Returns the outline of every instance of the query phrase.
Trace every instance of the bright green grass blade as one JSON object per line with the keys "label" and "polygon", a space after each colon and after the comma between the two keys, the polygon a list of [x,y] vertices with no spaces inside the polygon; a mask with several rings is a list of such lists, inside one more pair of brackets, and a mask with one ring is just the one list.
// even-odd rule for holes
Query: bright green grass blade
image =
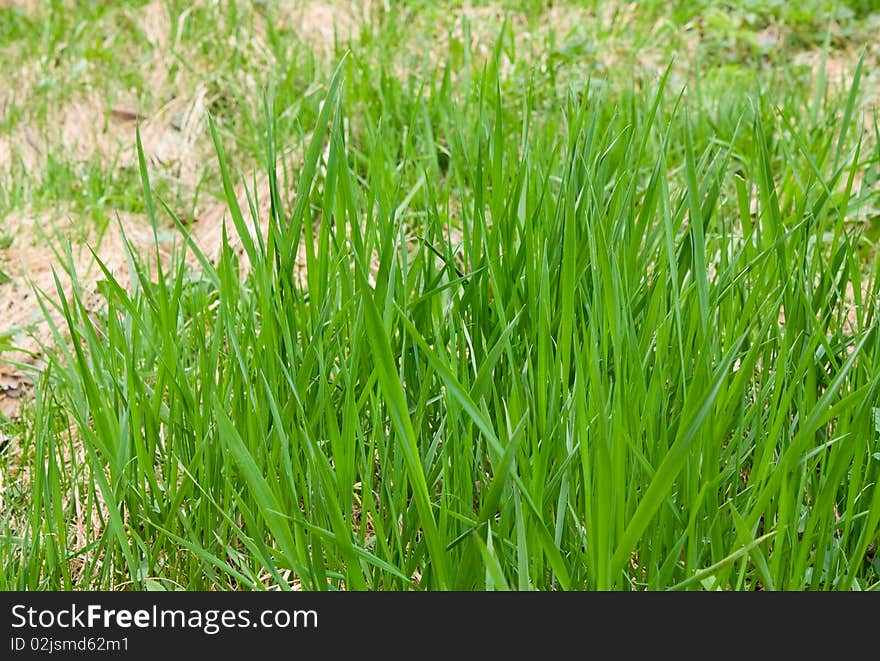
{"label": "bright green grass blade", "polygon": [[262,515],[272,534],[278,542],[289,566],[300,575],[307,574],[298,563],[294,540],[290,530],[289,515],[284,513],[282,507],[259,467],[250,453],[241,436],[219,401],[215,400],[213,404],[214,414],[217,420],[220,438],[236,463],[261,510]]}
{"label": "bright green grass blade", "polygon": [[395,367],[395,362],[383,323],[361,268],[356,269],[362,293],[365,330],[374,354],[374,364],[381,390],[386,400],[394,427],[404,453],[407,471],[432,562],[438,588],[445,589],[448,585],[445,548],[433,514],[416,436],[409,413],[405,394]]}
{"label": "bright green grass blade", "polygon": [[621,568],[629,557],[639,538],[649,525],[651,519],[667,498],[676,477],[684,466],[690,448],[709,417],[716,397],[722,386],[729,376],[728,371],[745,336],[736,341],[716,369],[711,387],[702,399],[698,408],[691,414],[691,418],[681,425],[679,435],[662,461],[622,535],[612,559],[612,566]]}

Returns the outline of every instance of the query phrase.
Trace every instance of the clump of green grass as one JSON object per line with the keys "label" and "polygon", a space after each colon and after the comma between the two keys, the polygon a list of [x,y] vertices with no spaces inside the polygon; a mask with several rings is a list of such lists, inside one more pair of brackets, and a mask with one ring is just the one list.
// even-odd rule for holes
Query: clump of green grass
{"label": "clump of green grass", "polygon": [[[511,101],[502,91],[495,58],[459,97],[446,79],[410,89],[383,78],[381,96],[359,96],[363,113],[356,134],[346,127],[346,90],[370,89],[340,82],[348,62],[332,78],[295,182],[293,208],[285,208],[286,176],[276,169],[275,108],[266,102],[264,148],[271,206],[267,236],[257,233],[259,200],[241,210],[221,138],[211,126],[231,223],[251,267],[241,279],[238,256],[228,245],[214,264],[189,241],[202,269],[190,270],[181,255],[154,280],[150,257],[129,251],[130,283],[105,272],[103,314],[89,314],[80,289],[59,305],[67,323],[35,403],[35,426],[27,445],[32,495],[27,530],[17,533],[0,581],[8,587],[51,588],[181,585],[189,589],[291,587],[314,589],[876,589],[880,580],[873,554],[880,537],[877,316],[878,270],[852,217],[872,194],[856,189],[857,174],[877,165],[878,155],[864,146],[855,110],[859,70],[845,104],[826,106],[820,97],[777,113],[763,97],[708,112],[691,98],[669,96],[663,78],[650,96],[583,91],[558,108],[534,113],[531,93]],[[161,220],[140,149],[145,210],[155,227]]]}

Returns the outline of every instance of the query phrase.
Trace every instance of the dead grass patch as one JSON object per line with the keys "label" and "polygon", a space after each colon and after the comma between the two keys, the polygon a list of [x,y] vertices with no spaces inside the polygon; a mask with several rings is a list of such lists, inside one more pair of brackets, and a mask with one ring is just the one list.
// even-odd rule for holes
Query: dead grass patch
{"label": "dead grass patch", "polygon": [[358,38],[363,26],[369,22],[374,15],[380,3],[373,0],[365,0],[361,2],[354,2],[350,0],[338,0],[332,2],[308,0],[304,2],[286,3],[279,3],[275,20],[277,28],[289,28],[304,42],[315,49],[318,54],[327,55],[332,53],[337,41],[343,45]]}

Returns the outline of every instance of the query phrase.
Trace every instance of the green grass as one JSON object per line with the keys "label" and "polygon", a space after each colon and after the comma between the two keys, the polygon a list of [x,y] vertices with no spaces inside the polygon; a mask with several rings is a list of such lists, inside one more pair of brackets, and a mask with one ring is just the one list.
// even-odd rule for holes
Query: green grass
{"label": "green grass", "polygon": [[[63,317],[26,422],[17,427],[18,453],[3,455],[7,507],[0,523],[0,588],[265,589],[606,589],[867,590],[880,588],[880,379],[876,183],[880,152],[876,119],[861,112],[862,63],[844,91],[825,79],[703,61],[708,73],[683,90],[674,67],[630,81],[612,70],[572,83],[583,71],[583,53],[559,48],[558,67],[533,68],[531,55],[515,52],[499,23],[497,48],[483,55],[451,37],[443,54],[397,74],[394,58],[367,37],[331,73],[315,63],[305,97],[274,83],[241,114],[215,108],[208,131],[218,156],[209,176],[228,207],[228,232],[242,243],[212,261],[190,242],[138,140],[139,206],[156,231],[173,219],[181,232],[180,250],[169,263],[129,250],[130,282],[105,271],[98,314],[85,304],[82,285],[56,305]],[[270,185],[261,191],[243,162],[245,152],[258,156]],[[249,205],[238,204],[239,185],[249,186]],[[280,168],[278,154],[291,157],[296,166]],[[77,280],[70,258],[58,267]]]}

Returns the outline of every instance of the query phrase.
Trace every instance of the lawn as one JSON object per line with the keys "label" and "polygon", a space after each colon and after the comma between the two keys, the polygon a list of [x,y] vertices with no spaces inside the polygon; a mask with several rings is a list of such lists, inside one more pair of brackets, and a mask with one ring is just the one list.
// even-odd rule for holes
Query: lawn
{"label": "lawn", "polygon": [[880,256],[879,4],[871,1],[488,2],[154,2],[16,2],[0,4],[0,108],[0,589],[209,590],[880,590]]}

